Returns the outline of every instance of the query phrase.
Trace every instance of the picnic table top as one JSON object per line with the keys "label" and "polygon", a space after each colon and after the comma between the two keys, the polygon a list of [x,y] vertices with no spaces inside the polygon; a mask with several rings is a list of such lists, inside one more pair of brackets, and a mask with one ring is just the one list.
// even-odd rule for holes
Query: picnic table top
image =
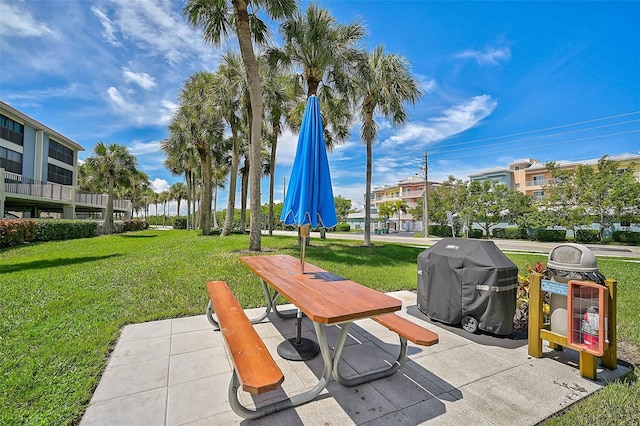
{"label": "picnic table top", "polygon": [[288,255],[267,255],[265,256],[244,256],[239,259],[263,280],[302,311],[313,321],[328,324],[332,324],[366,318],[399,310],[402,304],[400,300],[336,275],[305,261],[304,273],[301,273],[301,264],[300,260]]}

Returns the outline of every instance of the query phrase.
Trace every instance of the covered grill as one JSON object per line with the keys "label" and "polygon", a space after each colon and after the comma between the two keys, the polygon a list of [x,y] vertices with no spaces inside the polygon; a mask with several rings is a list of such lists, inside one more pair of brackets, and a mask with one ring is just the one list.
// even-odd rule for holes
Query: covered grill
{"label": "covered grill", "polygon": [[508,335],[513,332],[513,318],[515,313],[518,282],[518,269],[496,246],[493,241],[445,238],[421,253],[418,257],[418,285],[417,298],[418,308],[432,319],[451,324],[461,324],[466,331],[474,332],[477,328],[495,334]]}

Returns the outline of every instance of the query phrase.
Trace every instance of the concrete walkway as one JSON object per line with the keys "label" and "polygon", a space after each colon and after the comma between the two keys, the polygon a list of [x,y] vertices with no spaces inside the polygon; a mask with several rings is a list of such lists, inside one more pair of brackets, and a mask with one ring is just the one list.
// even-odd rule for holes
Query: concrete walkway
{"label": "concrete walkway", "polygon": [[[532,425],[596,391],[610,381],[628,372],[626,367],[620,366],[614,371],[598,368],[598,381],[580,378],[576,351],[557,352],[546,348],[542,359],[528,357],[526,343],[515,349],[479,344],[408,314],[407,308],[416,306],[416,295],[408,290],[389,294],[403,300],[402,315],[438,333],[440,344],[426,348],[410,344],[407,361],[400,371],[390,377],[352,388],[345,387],[332,380],[319,398],[305,405],[251,421],[242,419],[231,412],[227,399],[227,393],[231,367],[220,333],[213,330],[204,315],[131,325],[125,327],[80,425],[200,425],[211,424],[330,425],[430,424],[445,425]],[[398,337],[370,319],[352,325],[340,368],[346,376],[351,371],[365,372],[379,367],[382,358],[393,361],[397,353]],[[255,326],[284,373],[283,393],[291,395],[315,385],[322,371],[322,356],[306,362],[285,361],[277,355],[276,348],[283,338],[295,336],[295,320],[282,320],[272,315],[271,320]],[[337,337],[337,327],[329,327],[326,332],[331,346]],[[311,324],[305,319],[304,337],[315,338]],[[264,310],[254,309],[246,311],[250,318]],[[240,394],[244,401],[251,402],[250,394]]]}

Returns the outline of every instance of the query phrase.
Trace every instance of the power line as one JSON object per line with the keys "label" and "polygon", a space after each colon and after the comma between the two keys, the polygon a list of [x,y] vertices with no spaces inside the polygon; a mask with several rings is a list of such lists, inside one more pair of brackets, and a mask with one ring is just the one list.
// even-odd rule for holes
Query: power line
{"label": "power line", "polygon": [[[519,150],[536,148],[540,147],[556,145],[565,144],[608,137],[616,136],[633,133],[639,133],[640,129],[633,130],[622,132],[612,133],[604,135],[599,135],[595,136],[576,139],[568,141],[562,141],[543,144],[533,145],[528,145],[509,149],[493,151],[483,152],[483,155],[514,151]],[[478,156],[477,152],[464,155],[457,155],[452,157],[448,157],[445,159],[454,159],[467,157],[474,156]]]}
{"label": "power line", "polygon": [[[635,111],[626,113],[590,120],[579,122],[556,126],[541,129],[522,132],[506,135],[487,138],[461,142],[453,144],[449,144],[448,146],[466,145],[481,142],[512,137],[547,131],[552,130],[569,127],[585,124],[617,118],[623,117],[640,113],[640,111]],[[549,135],[552,136],[553,134]]]}
{"label": "power line", "polygon": [[[605,124],[605,125],[586,128],[573,130],[565,132],[562,132],[545,135],[535,136],[527,138],[512,140],[490,144],[482,145],[482,148],[493,146],[502,145],[512,143],[522,142],[531,140],[547,138],[556,136],[560,136],[569,134],[590,131],[610,127],[626,124],[635,123],[640,122],[640,119],[636,119],[618,123]],[[432,151],[432,154],[448,153],[468,149],[466,148],[458,148],[447,150],[445,149],[454,145],[448,145],[450,146],[442,147],[446,150],[440,150]]]}

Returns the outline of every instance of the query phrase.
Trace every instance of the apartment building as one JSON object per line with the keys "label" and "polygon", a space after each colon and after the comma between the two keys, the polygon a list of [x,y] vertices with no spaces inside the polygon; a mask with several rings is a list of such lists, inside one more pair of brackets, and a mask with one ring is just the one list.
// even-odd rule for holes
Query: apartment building
{"label": "apartment building", "polygon": [[[78,153],[85,150],[81,145],[28,116],[4,102],[0,100],[0,217],[14,217],[31,218],[52,217],[69,219],[87,217],[102,217],[106,211],[107,196],[103,194],[92,194],[77,190],[78,164]],[[114,200],[114,213],[120,217],[129,217],[131,210],[131,202],[127,200]]]}
{"label": "apartment building", "polygon": [[[470,180],[476,180],[480,181],[489,180],[494,180],[503,183],[510,189],[519,191],[538,199],[544,197],[544,186],[548,184],[552,178],[552,173],[547,168],[545,164],[537,160],[529,158],[512,161],[507,168],[498,168],[483,170],[469,176]],[[630,167],[632,163],[636,163],[634,171],[637,179],[640,181],[640,155],[632,154],[622,154],[609,157],[609,158],[618,162],[621,168],[626,168]],[[590,160],[574,162],[564,160],[556,161],[556,165],[561,169],[571,170],[576,168],[580,165],[584,165],[596,167],[599,159],[590,159]]]}

